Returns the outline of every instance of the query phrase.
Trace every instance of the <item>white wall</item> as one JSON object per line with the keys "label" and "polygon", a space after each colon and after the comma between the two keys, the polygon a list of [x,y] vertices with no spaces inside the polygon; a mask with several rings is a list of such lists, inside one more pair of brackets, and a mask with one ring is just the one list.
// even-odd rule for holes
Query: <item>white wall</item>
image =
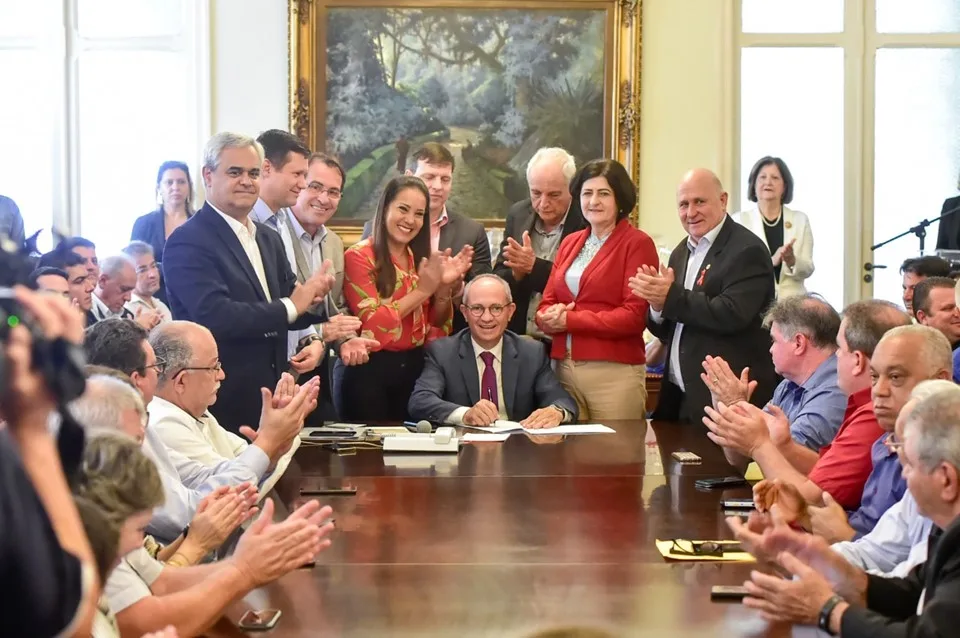
{"label": "white wall", "polygon": [[[726,120],[724,105],[728,89],[724,55],[727,24],[723,18],[731,0],[643,0],[643,38],[640,207],[640,225],[660,244],[671,247],[683,236],[676,214],[674,191],[680,176],[689,168],[703,166],[716,170],[727,184],[733,167],[726,141],[733,123]],[[255,135],[266,128],[288,128],[287,0],[211,0],[212,60],[213,70],[212,131],[229,130]]]}

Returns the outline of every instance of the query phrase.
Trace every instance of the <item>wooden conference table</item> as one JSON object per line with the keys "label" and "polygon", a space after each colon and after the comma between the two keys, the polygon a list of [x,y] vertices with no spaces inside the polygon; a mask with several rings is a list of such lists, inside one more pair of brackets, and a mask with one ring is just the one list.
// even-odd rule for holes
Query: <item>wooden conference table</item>
{"label": "wooden conference table", "polygon": [[[320,497],[334,508],[337,529],[315,568],[297,571],[239,601],[214,631],[214,635],[244,635],[232,627],[245,609],[281,608],[280,624],[266,636],[521,638],[539,629],[570,626],[597,627],[623,637],[787,636],[789,628],[768,626],[755,614],[738,604],[711,603],[708,592],[713,584],[741,584],[752,567],[742,564],[666,563],[653,544],[656,538],[731,538],[718,504],[721,498],[749,497],[748,487],[705,493],[694,488],[695,478],[729,476],[731,469],[701,427],[653,421],[645,435],[642,421],[608,423],[617,434],[574,436],[560,441],[514,434],[504,443],[466,444],[457,456],[384,455],[379,449],[343,456],[315,447],[301,448],[296,457],[302,488],[356,486],[357,496]],[[682,448],[701,455],[703,464],[680,466],[669,455]]]}

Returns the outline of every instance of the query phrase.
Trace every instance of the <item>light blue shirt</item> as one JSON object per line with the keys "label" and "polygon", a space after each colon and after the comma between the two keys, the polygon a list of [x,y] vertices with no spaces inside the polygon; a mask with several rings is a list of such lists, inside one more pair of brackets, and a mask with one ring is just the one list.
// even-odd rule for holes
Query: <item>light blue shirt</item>
{"label": "light blue shirt", "polygon": [[163,484],[165,499],[164,503],[155,510],[147,529],[159,542],[167,543],[177,538],[193,518],[200,501],[211,492],[224,485],[232,486],[247,482],[257,485],[268,470],[270,459],[260,448],[251,445],[236,457],[211,466],[207,466],[192,460],[177,452],[166,447],[156,430],[148,428],[142,448],[146,456],[153,460],[158,470]]}
{"label": "light blue shirt", "polygon": [[854,541],[847,541],[833,544],[832,549],[843,556],[850,563],[866,571],[879,575],[904,578],[915,566],[926,561],[928,538],[932,528],[932,521],[919,513],[916,502],[908,490],[902,499],[889,508],[881,517],[871,532]]}
{"label": "light blue shirt", "polygon": [[[690,253],[688,258],[683,286],[685,290],[692,290],[697,275],[710,248],[715,241],[727,219],[725,214],[720,223],[702,237],[695,246],[688,236],[687,246]],[[669,380],[685,392],[685,387],[681,372],[679,353],[680,342],[683,328],[683,324],[678,322],[671,338],[668,358],[669,362]],[[657,323],[662,323],[662,312],[650,310],[651,319]]]}
{"label": "light blue shirt", "polygon": [[833,354],[824,360],[803,384],[799,385],[786,379],[777,386],[770,403],[781,408],[788,418],[792,437],[797,443],[817,452],[832,442],[844,418],[848,400],[846,394],[837,386],[837,356]]}

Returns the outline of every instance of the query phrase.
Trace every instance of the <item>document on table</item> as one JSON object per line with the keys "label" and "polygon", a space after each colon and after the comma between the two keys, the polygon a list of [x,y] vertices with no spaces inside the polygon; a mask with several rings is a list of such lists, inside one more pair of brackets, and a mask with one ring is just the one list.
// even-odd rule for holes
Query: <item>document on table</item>
{"label": "document on table", "polygon": [[525,428],[520,423],[498,419],[493,425],[486,427],[462,426],[468,428],[494,434],[511,433],[524,433],[532,435],[569,435],[592,434],[615,433],[613,429],[600,424],[577,424],[563,425],[547,428]]}
{"label": "document on table", "polygon": [[502,442],[508,439],[510,435],[510,432],[502,433],[488,433],[472,432],[464,434],[461,438],[462,441],[467,443],[472,442]]}

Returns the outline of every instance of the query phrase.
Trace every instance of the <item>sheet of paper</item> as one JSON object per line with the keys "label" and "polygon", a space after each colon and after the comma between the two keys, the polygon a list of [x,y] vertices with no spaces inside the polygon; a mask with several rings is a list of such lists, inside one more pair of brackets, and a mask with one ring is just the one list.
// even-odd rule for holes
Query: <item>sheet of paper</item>
{"label": "sheet of paper", "polygon": [[591,434],[615,433],[615,430],[601,424],[571,424],[569,425],[562,425],[550,428],[542,428],[538,429],[524,428],[525,433],[533,435],[540,435],[561,434],[568,435]]}
{"label": "sheet of paper", "polygon": [[461,438],[462,441],[467,443],[472,442],[502,442],[508,439],[511,433],[486,433],[472,432],[464,434]]}

